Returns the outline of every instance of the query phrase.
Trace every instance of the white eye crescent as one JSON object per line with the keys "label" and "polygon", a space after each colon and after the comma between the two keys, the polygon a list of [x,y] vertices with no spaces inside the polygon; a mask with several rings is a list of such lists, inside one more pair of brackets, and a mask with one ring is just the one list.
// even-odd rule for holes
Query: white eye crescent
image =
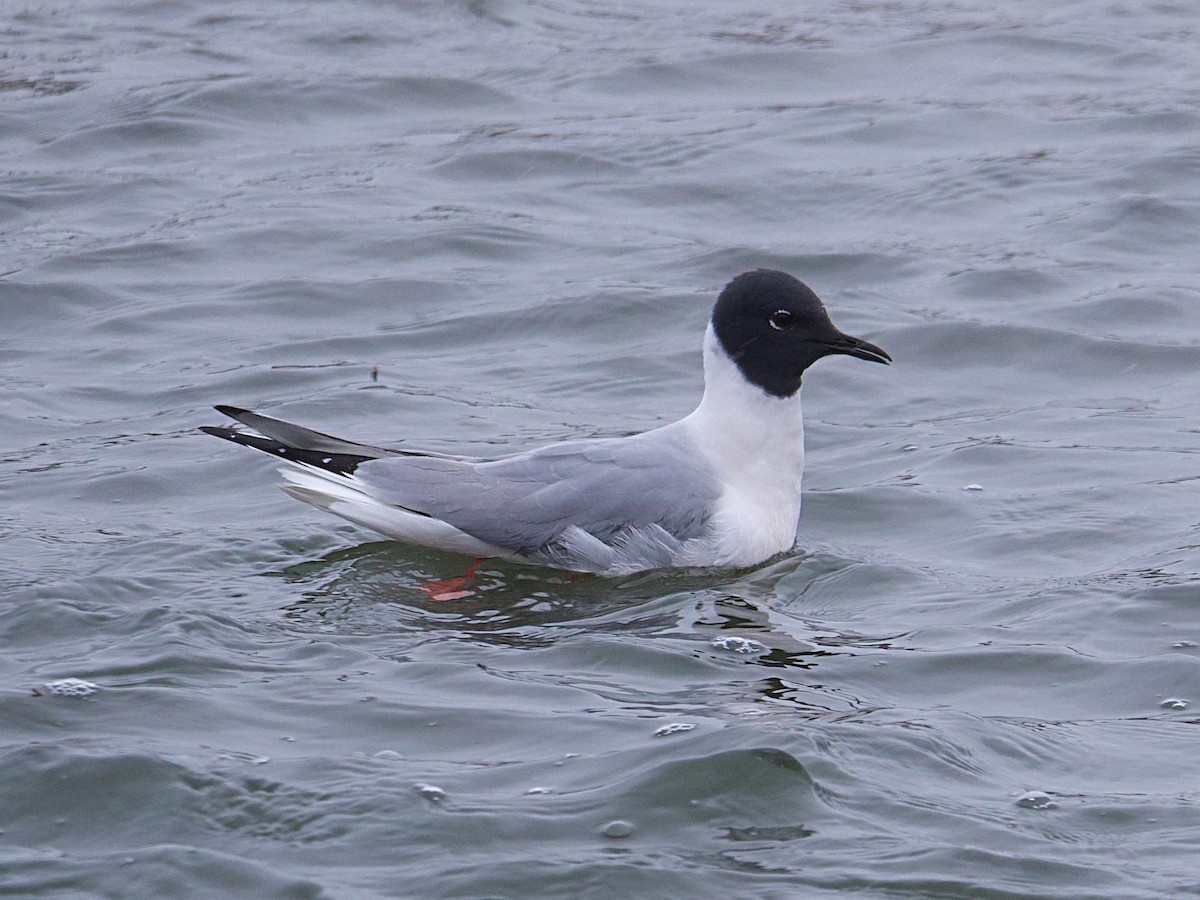
{"label": "white eye crescent", "polygon": [[778,331],[785,331],[790,329],[794,323],[794,318],[792,313],[787,310],[777,310],[769,317],[769,323],[772,328]]}

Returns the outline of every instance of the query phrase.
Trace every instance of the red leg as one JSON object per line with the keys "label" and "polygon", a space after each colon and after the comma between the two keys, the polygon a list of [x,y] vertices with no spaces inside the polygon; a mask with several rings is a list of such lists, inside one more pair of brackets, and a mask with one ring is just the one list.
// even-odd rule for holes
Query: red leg
{"label": "red leg", "polygon": [[438,581],[429,581],[422,584],[419,588],[434,602],[444,602],[463,599],[474,595],[476,591],[465,588],[474,580],[478,567],[487,559],[482,557],[477,559],[469,566],[465,575],[453,579]]}

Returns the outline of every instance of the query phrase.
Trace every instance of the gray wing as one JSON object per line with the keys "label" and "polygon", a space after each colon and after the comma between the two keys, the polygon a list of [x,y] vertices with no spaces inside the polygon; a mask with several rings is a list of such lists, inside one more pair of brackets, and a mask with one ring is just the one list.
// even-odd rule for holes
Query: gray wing
{"label": "gray wing", "polygon": [[488,462],[423,458],[390,458],[365,462],[356,472],[372,495],[384,502],[436,517],[481,540],[531,557],[559,561],[565,556],[587,555],[578,544],[599,542],[608,546],[645,542],[646,537],[675,544],[702,534],[720,492],[715,476],[682,429],[671,426],[631,437],[563,442],[528,453]]}

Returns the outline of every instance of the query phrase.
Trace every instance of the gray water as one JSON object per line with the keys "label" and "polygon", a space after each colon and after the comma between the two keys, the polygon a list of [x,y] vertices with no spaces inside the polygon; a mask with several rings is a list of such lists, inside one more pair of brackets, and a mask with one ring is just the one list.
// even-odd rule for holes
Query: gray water
{"label": "gray water", "polygon": [[[0,600],[0,895],[38,897],[1162,897],[1200,894],[1200,497],[1200,293],[1200,21],[1191,2],[586,2],[582,0],[246,2],[34,0],[4,3],[0,25]],[[469,561],[387,542],[282,495],[270,459],[197,433],[215,402],[249,406],[350,438],[489,455],[569,437],[639,432],[687,413],[701,390],[699,342],[714,294],[734,273],[760,266],[787,269],[812,284],[843,328],[886,347],[894,367],[825,359],[805,379],[809,466],[798,547],[754,570],[654,573],[613,581],[487,562],[471,598],[432,603],[420,585],[461,575]]]}

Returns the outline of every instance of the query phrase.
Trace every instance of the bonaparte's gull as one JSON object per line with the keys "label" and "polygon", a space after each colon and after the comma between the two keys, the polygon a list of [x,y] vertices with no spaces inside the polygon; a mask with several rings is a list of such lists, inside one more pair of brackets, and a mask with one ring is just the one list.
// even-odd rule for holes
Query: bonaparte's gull
{"label": "bonaparte's gull", "polygon": [[718,296],[703,342],[704,394],[697,408],[683,419],[650,431],[625,437],[565,441],[504,458],[487,460],[378,447],[341,439],[242,409],[222,405],[215,408],[258,434],[227,427],[203,427],[207,433],[270,453],[292,465],[281,470],[289,495],[398,540],[437,549],[608,575],[665,567],[751,566],[794,546],[798,522],[804,454],[800,391],[803,372],[817,359],[834,353],[886,364],[891,358],[880,347],[838,331],[815,292],[793,277],[780,271],[758,270],[735,277]]}

